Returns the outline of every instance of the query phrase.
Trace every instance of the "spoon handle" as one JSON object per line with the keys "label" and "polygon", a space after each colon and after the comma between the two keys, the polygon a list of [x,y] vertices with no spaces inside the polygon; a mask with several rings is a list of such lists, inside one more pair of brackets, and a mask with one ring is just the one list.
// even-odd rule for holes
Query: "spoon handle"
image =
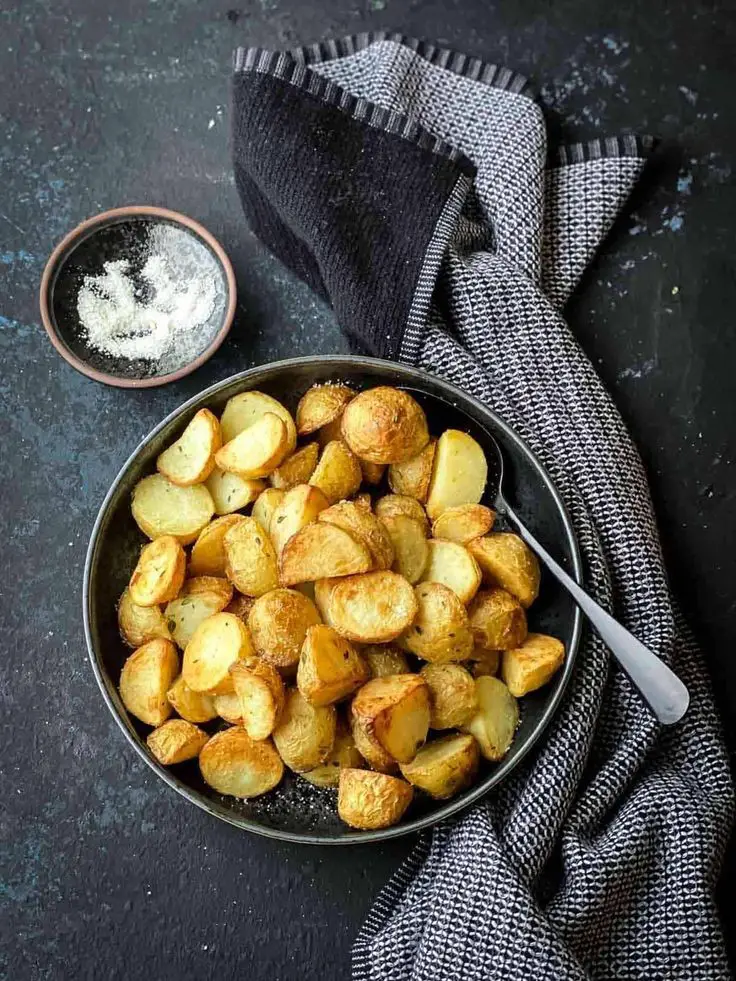
{"label": "spoon handle", "polygon": [[667,665],[611,616],[584,591],[547,552],[504,501],[501,508],[514,523],[520,536],[540,558],[547,568],[568,591],[592,624],[660,722],[664,725],[674,724],[682,718],[689,706],[689,695],[686,687]]}

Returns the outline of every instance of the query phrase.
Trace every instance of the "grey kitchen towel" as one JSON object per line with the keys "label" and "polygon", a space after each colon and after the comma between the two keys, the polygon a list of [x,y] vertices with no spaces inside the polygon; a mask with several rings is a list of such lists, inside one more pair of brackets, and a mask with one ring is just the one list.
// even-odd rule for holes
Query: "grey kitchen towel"
{"label": "grey kitchen towel", "polygon": [[518,431],[544,463],[570,510],[585,560],[587,589],[679,673],[691,692],[691,708],[680,726],[660,729],[594,632],[587,632],[564,703],[536,753],[487,799],[424,838],[381,895],[355,943],[353,972],[357,981],[446,981],[478,979],[717,979],[730,977],[713,893],[733,815],[733,794],[728,764],[702,657],[680,619],[669,589],[644,469],[619,414],[560,312],[642,172],[647,146],[629,135],[554,149],[548,146],[543,115],[526,80],[505,69],[398,35],[374,33],[281,53],[242,48],[236,54],[234,86],[234,149],[236,180],[247,217],[264,242],[333,305],[344,329],[363,350],[406,361],[448,379],[487,403]]}

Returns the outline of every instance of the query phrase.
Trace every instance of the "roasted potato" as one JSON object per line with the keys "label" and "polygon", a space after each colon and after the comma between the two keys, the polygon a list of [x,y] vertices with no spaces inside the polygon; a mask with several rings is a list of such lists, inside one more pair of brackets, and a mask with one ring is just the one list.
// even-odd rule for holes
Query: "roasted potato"
{"label": "roasted potato", "polygon": [[259,420],[228,442],[217,451],[215,458],[217,466],[226,471],[234,473],[246,479],[254,479],[268,476],[281,464],[289,453],[288,432],[283,420],[274,413],[265,413]]}
{"label": "roasted potato", "polygon": [[288,490],[273,512],[268,530],[278,555],[280,555],[286,542],[304,527],[316,520],[319,513],[330,505],[328,500],[318,488],[303,484]]}
{"label": "roasted potato", "polygon": [[299,662],[300,653],[309,628],[320,623],[320,616],[315,604],[299,591],[291,589],[277,588],[263,595],[257,599],[249,615],[248,624],[257,654],[276,668],[286,672],[293,671]]}
{"label": "roasted potato", "polygon": [[491,650],[496,651],[518,647],[527,636],[527,623],[525,611],[517,599],[499,586],[479,591],[468,607],[468,612],[476,650],[481,651]]}
{"label": "roasted potato", "polygon": [[172,765],[196,758],[210,737],[195,725],[183,719],[170,719],[152,731],[148,736],[146,741],[149,749],[158,762],[164,765]]}
{"label": "roasted potato", "polygon": [[234,691],[228,668],[238,660],[255,655],[250,635],[246,627],[239,618],[232,614],[221,612],[209,617],[197,627],[184,652],[182,674],[185,684],[195,692],[207,692],[213,694],[225,694]]}
{"label": "roasted potato", "polygon": [[482,448],[473,437],[461,431],[452,429],[444,432],[439,438],[433,463],[433,470],[426,505],[427,513],[433,521],[449,508],[465,504],[476,504],[480,501],[486,486],[488,468],[486,458]]}
{"label": "roasted potato", "polygon": [[331,600],[332,592],[337,583],[341,581],[340,577],[332,578],[320,579],[314,582],[314,591],[315,603],[324,622],[330,624],[329,611],[329,605]]}
{"label": "roasted potato", "polygon": [[541,687],[551,679],[563,662],[566,651],[562,642],[550,636],[531,632],[518,647],[503,652],[501,664],[501,677],[514,697],[521,697]]}
{"label": "roasted potato", "polygon": [[310,434],[337,420],[341,417],[345,407],[355,396],[355,391],[345,385],[333,383],[312,386],[299,401],[296,413],[296,422],[298,435],[302,436]]}
{"label": "roasted potato", "polygon": [[433,463],[436,447],[436,440],[431,439],[420,453],[402,463],[396,463],[389,466],[388,480],[391,490],[396,494],[411,497],[422,503],[426,502],[433,468]]}
{"label": "roasted potato", "polygon": [[137,606],[148,607],[155,606],[168,601],[177,596],[182,586],[186,569],[186,556],[180,543],[174,536],[168,535],[155,539],[143,548],[129,583],[128,590],[131,599]]}
{"label": "roasted potato", "polygon": [[428,518],[422,506],[416,499],[404,495],[390,494],[377,499],[374,508],[376,516],[385,521],[389,516],[401,514],[417,520],[424,530],[425,535],[429,533],[430,527]]}
{"label": "roasted potato", "polygon": [[418,606],[418,612],[414,622],[399,639],[399,644],[410,652],[427,661],[440,663],[462,661],[470,657],[473,646],[473,638],[466,610],[456,593],[443,584],[434,582],[420,583],[415,589]]}
{"label": "roasted potato", "polygon": [[336,711],[334,706],[314,706],[307,702],[299,690],[295,688],[287,691],[284,709],[273,733],[273,739],[280,756],[289,768],[296,772],[303,772],[312,770],[324,763],[329,757],[334,745],[336,730]]}
{"label": "roasted potato", "polygon": [[354,828],[364,830],[372,830],[390,827],[400,821],[412,800],[413,792],[411,785],[398,778],[381,773],[352,768],[345,768],[340,771],[338,797],[338,813],[342,821]]}
{"label": "roasted potato", "polygon": [[211,411],[205,408],[198,411],[187,426],[179,439],[159,456],[156,463],[157,470],[175,484],[181,486],[188,486],[202,482],[210,475],[215,464],[215,455],[221,446],[220,424]]}
{"label": "roasted potato", "polygon": [[391,757],[399,763],[411,761],[426,739],[429,727],[430,715],[429,689],[423,678],[414,674],[386,676],[370,680],[358,691],[352,702],[351,712],[359,727],[374,737]]}
{"label": "roasted potato", "polygon": [[302,647],[297,674],[297,686],[304,698],[312,705],[322,706],[334,703],[351,694],[369,679],[369,667],[352,645],[328,625],[319,624],[309,627]]}
{"label": "roasted potato", "polygon": [[373,463],[365,460],[359,460],[363,482],[373,485],[378,485],[382,479],[386,469],[385,465]]}
{"label": "roasted potato", "polygon": [[229,442],[243,431],[249,428],[267,413],[276,414],[283,422],[287,431],[287,454],[293,452],[296,446],[297,439],[294,421],[287,409],[279,402],[267,394],[256,391],[247,391],[239,394],[229,399],[222,414],[220,422],[223,443]]}
{"label": "roasted potato", "polygon": [[251,511],[251,516],[257,521],[270,536],[271,528],[271,522],[274,514],[283,500],[286,492],[280,488],[270,487],[262,491],[256,500]]}
{"label": "roasted potato", "polygon": [[341,501],[320,512],[317,520],[341,527],[366,546],[371,556],[374,570],[390,569],[394,560],[394,551],[391,539],[384,523],[371,513],[351,501]]}
{"label": "roasted potato", "polygon": [[316,434],[319,446],[322,451],[329,443],[335,441],[343,441],[341,427],[341,416],[319,429]]}
{"label": "roasted potato", "polygon": [[476,713],[463,729],[475,737],[480,747],[481,754],[489,761],[500,761],[506,754],[511,745],[519,720],[519,710],[517,701],[504,683],[497,678],[489,676],[483,676],[475,679],[478,708]]}
{"label": "roasted potato", "polygon": [[162,474],[157,473],[144,478],[137,483],[132,492],[132,514],[139,528],[150,540],[173,534],[183,546],[193,542],[211,519],[215,511],[213,499],[206,486],[199,484],[188,487],[180,487],[172,483]]}
{"label": "roasted potato", "polygon": [[497,650],[482,650],[474,649],[471,655],[470,668],[471,673],[475,679],[482,676],[493,676],[497,675],[502,652]]}
{"label": "roasted potato", "polygon": [[185,720],[192,723],[204,723],[214,719],[218,716],[213,697],[205,693],[192,691],[186,684],[182,675],[178,675],[167,693],[167,698],[174,710]]}
{"label": "roasted potato", "polygon": [[429,547],[423,526],[419,521],[404,514],[386,514],[380,520],[384,525],[393,547],[395,557],[394,569],[412,584],[416,584],[420,580],[429,560]]}
{"label": "roasted potato", "polygon": [[426,665],[419,673],[428,686],[430,695],[430,728],[439,730],[459,727],[467,723],[475,713],[477,706],[477,697],[474,680],[470,673],[461,665],[453,663],[436,663]]}
{"label": "roasted potato", "polygon": [[244,517],[242,521],[230,528],[225,535],[224,542],[226,557],[226,575],[241,593],[250,596],[259,597],[278,586],[278,564],[275,550],[271,540],[259,523],[251,517]]}
{"label": "roasted potato", "polygon": [[379,643],[391,641],[397,637],[412,623],[417,612],[417,601],[411,586],[404,578],[396,573],[385,570],[347,577],[336,583],[329,598],[328,607],[329,623],[343,636],[353,641],[365,643]]}
{"label": "roasted potato", "polygon": [[167,697],[167,693],[179,671],[179,661],[175,647],[172,641],[162,638],[156,638],[146,643],[131,654],[124,663],[120,677],[119,690],[122,701],[129,713],[148,725],[159,726],[171,715],[172,707]]}
{"label": "roasted potato", "polygon": [[506,532],[493,532],[489,535],[472,540],[467,547],[478,563],[482,572],[484,580],[491,585],[499,586],[516,597],[524,608],[528,608],[534,601],[538,595],[540,580],[540,567],[536,556],[517,534]]}
{"label": "roasted potato", "polygon": [[273,666],[260,658],[252,658],[236,662],[231,666],[230,673],[238,702],[242,725],[252,739],[265,739],[271,735],[283,710],[285,702],[285,687],[281,677]]}
{"label": "roasted potato", "polygon": [[373,733],[366,728],[361,720],[354,717],[351,720],[351,731],[357,749],[373,770],[384,773],[398,773],[398,763],[385,750],[378,741]]}
{"label": "roasted potato", "polygon": [[420,581],[443,583],[454,591],[465,605],[474,597],[481,584],[481,574],[478,564],[466,548],[458,543],[442,540],[430,540],[428,544],[429,550],[429,558]]}
{"label": "roasted potato", "polygon": [[481,504],[465,504],[447,508],[432,524],[432,534],[434,538],[452,541],[465,545],[472,540],[486,534],[492,529],[495,519],[495,511]]}
{"label": "roasted potato", "polygon": [[189,565],[189,575],[194,577],[205,576],[224,577],[226,573],[226,558],[224,544],[224,537],[229,528],[243,520],[243,516],[239,514],[227,514],[215,519],[203,529],[192,548]]}
{"label": "roasted potato", "polygon": [[325,763],[313,770],[302,773],[301,776],[309,782],[319,787],[338,787],[340,773],[343,768],[363,768],[364,761],[356,746],[352,735],[348,727],[339,719],[337,727],[333,748]]}
{"label": "roasted potato", "polygon": [[286,490],[298,485],[308,482],[316,467],[319,454],[319,447],[316,442],[312,442],[297,450],[284,460],[282,464],[271,473],[269,479],[274,488]]}
{"label": "roasted potato", "polygon": [[423,790],[435,799],[448,799],[464,789],[471,783],[477,773],[480,757],[479,745],[472,735],[459,733],[446,736],[422,747],[412,761],[401,765],[401,773],[411,784]]}
{"label": "roasted potato", "polygon": [[328,443],[323,450],[316,467],[309,480],[309,484],[320,489],[331,505],[358,492],[363,475],[358,460],[344,441],[336,440]]}
{"label": "roasted potato", "polygon": [[185,648],[199,624],[212,615],[225,609],[232,600],[233,592],[232,585],[225,579],[207,576],[201,576],[186,580],[179,595],[166,606],[165,615],[173,639],[180,648]]}
{"label": "roasted potato", "polygon": [[402,651],[391,645],[368,645],[360,651],[361,655],[368,665],[371,677],[383,677],[388,675],[409,673],[410,669],[406,658]]}
{"label": "roasted potato", "polygon": [[218,793],[246,799],[258,796],[274,788],[281,780],[284,772],[283,763],[270,740],[253,740],[241,727],[230,727],[214,735],[200,751],[199,764],[203,779]]}
{"label": "roasted potato", "polygon": [[130,592],[127,588],[122,595],[118,607],[118,624],[121,636],[128,646],[136,648],[155,638],[171,639],[170,632],[165,617],[158,606],[144,607],[135,604],[130,596]]}
{"label": "roasted potato", "polygon": [[264,480],[245,478],[215,466],[212,472],[205,482],[205,486],[211,494],[215,511],[219,515],[228,515],[245,507],[257,499],[266,486]]}
{"label": "roasted potato", "polygon": [[282,585],[293,585],[303,582],[367,572],[372,568],[372,559],[367,547],[348,532],[332,524],[318,522],[304,527],[290,538],[282,549],[279,562],[279,575]]}
{"label": "roasted potato", "polygon": [[232,600],[224,610],[236,616],[247,626],[250,612],[256,600],[255,597],[245,596],[241,593],[235,592]]}
{"label": "roasted potato", "polygon": [[370,494],[365,492],[363,492],[354,496],[352,500],[356,507],[360,508],[362,511],[372,513],[372,500]]}
{"label": "roasted potato", "polygon": [[421,407],[407,392],[386,386],[381,386],[362,392],[350,401],[343,411],[341,426],[343,437],[356,456],[376,464],[388,464],[401,463],[417,455],[428,444],[429,436],[426,417]]}
{"label": "roasted potato", "polygon": [[242,709],[240,700],[234,692],[229,692],[224,694],[220,694],[213,696],[214,703],[218,716],[227,722],[233,725],[243,725],[243,720]]}

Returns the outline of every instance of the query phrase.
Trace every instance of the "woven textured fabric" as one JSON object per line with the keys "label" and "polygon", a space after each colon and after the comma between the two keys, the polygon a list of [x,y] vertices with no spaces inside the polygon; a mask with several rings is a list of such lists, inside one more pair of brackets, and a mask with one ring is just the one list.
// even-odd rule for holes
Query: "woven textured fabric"
{"label": "woven textured fabric", "polygon": [[[548,148],[543,119],[524,78],[502,69],[394,35],[363,36],[293,51],[281,61],[329,83],[330,99],[356,119],[370,107],[370,126],[401,128],[403,140],[423,140],[424,151],[460,165],[432,235],[424,239],[409,313],[399,331],[399,347],[381,346],[370,326],[355,319],[343,325],[375,354],[396,356],[444,377],[484,401],[513,426],[541,459],[567,503],[584,554],[587,590],[678,672],[690,690],[691,708],[682,724],[660,729],[594,633],[587,631],[566,697],[539,750],[481,804],[426,836],[380,897],[354,945],[355,981],[488,981],[600,979],[718,979],[730,977],[713,894],[733,814],[733,796],[727,761],[701,656],[679,618],[668,589],[645,472],[621,417],[559,312],[641,174],[647,146],[630,136],[557,149]],[[249,55],[241,51],[235,66],[242,70]],[[261,71],[270,72],[274,60],[261,59]],[[278,221],[289,226],[288,215],[276,208]]]}

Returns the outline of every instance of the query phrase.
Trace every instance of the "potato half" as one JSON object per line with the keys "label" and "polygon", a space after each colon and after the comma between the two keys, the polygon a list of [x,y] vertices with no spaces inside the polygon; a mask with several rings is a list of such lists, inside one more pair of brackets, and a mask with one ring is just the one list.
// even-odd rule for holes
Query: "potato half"
{"label": "potato half", "polygon": [[275,550],[271,540],[259,523],[251,517],[244,517],[242,521],[230,528],[224,538],[224,544],[226,556],[226,572],[229,579],[241,593],[249,596],[258,597],[278,586],[278,564]]}
{"label": "potato half", "polygon": [[283,585],[293,585],[303,582],[367,572],[372,568],[372,558],[366,546],[348,532],[332,524],[318,522],[304,527],[290,538],[282,549],[279,562],[279,577]]}
{"label": "potato half", "polygon": [[426,504],[426,510],[431,519],[436,519],[448,508],[466,504],[476,504],[480,501],[486,486],[488,468],[486,458],[482,448],[473,437],[461,431],[452,429],[444,432],[439,438],[433,464],[433,472]]}
{"label": "potato half", "polygon": [[343,768],[363,768],[364,761],[356,746],[351,732],[344,722],[339,719],[333,749],[324,764],[312,770],[301,774],[303,778],[314,785],[322,787],[338,787],[340,773]]}
{"label": "potato half", "polygon": [[468,607],[468,612],[476,650],[504,650],[517,647],[523,642],[527,635],[527,621],[525,611],[517,599],[505,590],[497,587],[479,591]]}
{"label": "potato half", "polygon": [[528,608],[537,597],[540,583],[540,569],[537,557],[518,535],[508,532],[493,532],[488,535],[474,540],[468,544],[468,548],[480,566],[484,579],[488,584],[500,586],[516,597],[524,608]]}
{"label": "potato half", "polygon": [[231,583],[225,579],[209,576],[200,576],[186,580],[178,597],[167,604],[165,614],[173,640],[182,649],[186,647],[199,624],[212,615],[225,609],[232,600],[233,590]]}
{"label": "potato half", "polygon": [[419,673],[428,685],[430,694],[430,727],[439,730],[459,727],[467,723],[475,713],[477,706],[477,696],[474,679],[463,666],[453,663],[437,663],[426,665]]}
{"label": "potato half", "polygon": [[474,649],[471,655],[470,668],[471,673],[475,679],[482,676],[493,676],[497,675],[501,658],[501,651],[497,650],[482,650]]}
{"label": "potato half", "polygon": [[254,391],[248,391],[237,395],[228,400],[222,415],[220,422],[223,443],[227,443],[243,431],[249,428],[267,413],[276,414],[283,422],[287,431],[287,453],[293,452],[297,441],[296,428],[292,416],[280,402],[265,393]]}
{"label": "potato half", "polygon": [[130,596],[129,590],[126,589],[120,599],[118,607],[118,624],[121,636],[128,646],[136,648],[155,638],[171,639],[170,632],[165,617],[158,606],[144,607],[135,604]]}
{"label": "potato half", "polygon": [[293,671],[299,662],[300,654],[309,628],[320,623],[320,615],[314,603],[302,593],[294,589],[276,588],[256,599],[248,619],[248,624],[257,654],[276,668],[285,672]]}
{"label": "potato half", "polygon": [[218,716],[227,722],[233,725],[242,725],[243,721],[242,710],[240,700],[234,692],[229,692],[224,694],[220,694],[213,696],[214,703]]}
{"label": "potato half", "polygon": [[143,548],[129,583],[128,590],[131,599],[137,606],[148,607],[155,606],[168,601],[177,596],[182,586],[186,569],[186,556],[180,542],[173,536],[168,535],[155,539]]}
{"label": "potato half", "polygon": [[394,570],[403,576],[412,584],[416,584],[421,578],[428,564],[430,552],[423,525],[417,520],[404,514],[386,514],[380,519],[385,527],[392,544],[395,557]]}
{"label": "potato half", "polygon": [[473,638],[466,610],[456,593],[443,584],[434,582],[420,583],[415,589],[418,606],[418,612],[414,622],[399,639],[399,644],[410,652],[427,661],[440,663],[462,661],[470,657],[473,646]]}
{"label": "potato half", "polygon": [[361,393],[348,403],[342,415],[342,430],[343,438],[358,457],[377,464],[401,463],[417,455],[428,444],[429,436],[426,417],[422,408],[407,392],[387,386],[380,386]]}
{"label": "potato half", "polygon": [[333,749],[336,731],[336,711],[334,706],[313,706],[306,700],[297,688],[287,691],[284,708],[278,723],[273,733],[273,739],[280,756],[289,768],[296,772],[302,772],[312,770],[326,761]]}
{"label": "potato half", "polygon": [[232,727],[215,734],[200,751],[199,764],[203,779],[218,793],[247,799],[258,796],[274,788],[282,778],[284,770],[283,763],[270,740],[253,740],[241,727]]}
{"label": "potato half", "polygon": [[183,546],[193,542],[211,519],[215,511],[213,499],[207,487],[201,484],[185,487],[176,486],[162,474],[157,473],[141,479],[133,489],[131,506],[134,519],[143,533],[151,539],[173,534]]}
{"label": "potato half", "polygon": [[157,458],[156,466],[158,471],[168,478],[172,483],[182,486],[188,486],[202,482],[208,477],[215,465],[215,455],[222,445],[219,422],[212,412],[206,408],[198,411],[191,420],[178,440],[174,443]]}
{"label": "potato half", "polygon": [[148,736],[146,741],[149,749],[158,762],[164,765],[172,765],[196,758],[210,737],[195,725],[183,719],[170,719],[152,731]]}
{"label": "potato half", "polygon": [[475,680],[478,708],[476,714],[463,728],[477,739],[482,754],[488,761],[500,761],[509,750],[519,721],[519,709],[517,700],[509,691],[506,685],[496,677],[482,676]]}
{"label": "potato half", "polygon": [[220,694],[232,692],[233,688],[229,672],[230,666],[240,659],[255,655],[249,632],[240,619],[232,614],[222,612],[209,617],[198,626],[184,652],[182,671],[184,681],[193,691]]}
{"label": "potato half", "polygon": [[343,528],[366,546],[371,555],[374,569],[390,569],[394,560],[394,551],[391,539],[385,525],[370,512],[351,501],[341,501],[320,512],[318,520]]}
{"label": "potato half", "polygon": [[263,528],[270,535],[271,533],[271,522],[274,514],[283,500],[286,492],[280,488],[270,487],[261,492],[256,500],[251,511],[251,515]]}
{"label": "potato half", "polygon": [[420,453],[402,463],[396,463],[389,466],[388,478],[389,486],[395,494],[408,496],[422,503],[426,502],[433,468],[433,462],[436,449],[436,440],[431,439]]}
{"label": "potato half", "polygon": [[430,540],[428,544],[429,550],[429,557],[421,579],[422,581],[443,583],[455,592],[463,603],[467,604],[475,595],[481,585],[481,574],[479,566],[468,550],[458,543],[442,540]]}
{"label": "potato half", "polygon": [[254,479],[264,477],[270,474],[279,466],[289,453],[289,446],[287,429],[282,419],[274,413],[266,413],[250,427],[240,433],[217,451],[215,459],[217,466],[226,471],[235,473],[245,479]]}
{"label": "potato half", "polygon": [[334,440],[325,446],[316,467],[309,480],[309,484],[320,489],[331,505],[358,492],[362,479],[362,473],[358,459],[343,440]]}
{"label": "potato half", "polygon": [[426,739],[429,727],[430,715],[429,688],[423,678],[413,673],[380,677],[368,681],[358,692],[354,698],[351,707],[352,715],[362,729],[374,737],[391,757],[398,762],[407,762],[413,758]]}
{"label": "potato half", "polygon": [[374,509],[376,516],[383,520],[390,516],[400,514],[414,519],[420,523],[426,534],[430,531],[429,521],[423,507],[416,499],[404,495],[390,494],[378,499],[375,503]]}
{"label": "potato half", "polygon": [[272,514],[268,530],[278,555],[280,555],[285,545],[297,532],[317,519],[318,514],[329,506],[328,500],[320,490],[307,484],[302,484],[287,491],[277,505]]}
{"label": "potato half", "polygon": [[316,442],[312,442],[297,450],[283,461],[270,475],[269,480],[274,488],[286,490],[298,485],[308,482],[316,467],[319,454],[319,447]]}
{"label": "potato half", "polygon": [[320,706],[331,704],[351,694],[369,679],[369,670],[367,664],[350,643],[329,626],[320,624],[309,627],[302,647],[297,674],[297,685],[304,698],[313,705]]}
{"label": "potato half", "polygon": [[167,697],[167,693],[179,671],[179,661],[176,649],[172,641],[161,638],[157,638],[148,642],[139,648],[128,657],[122,669],[119,685],[120,696],[129,713],[148,725],[159,726],[171,715],[172,707]]}
{"label": "potato half", "polygon": [[239,707],[243,727],[253,739],[265,739],[271,735],[283,710],[285,702],[285,687],[281,677],[273,666],[258,658],[252,658],[237,662],[231,666],[230,673]]}
{"label": "potato half", "polygon": [[352,717],[351,722],[351,730],[356,747],[372,769],[382,773],[398,773],[398,763],[385,750],[372,732],[366,726],[362,720]]}
{"label": "potato half", "polygon": [[450,540],[465,545],[472,540],[487,534],[492,529],[495,519],[495,511],[481,504],[464,504],[445,509],[433,523],[432,534],[434,538]]}
{"label": "potato half", "polygon": [[205,483],[214,503],[215,512],[219,515],[228,515],[245,507],[257,499],[266,486],[264,480],[244,478],[235,473],[228,472],[216,466]]}
{"label": "potato half", "polygon": [[328,610],[329,622],[340,634],[350,640],[365,643],[379,643],[391,641],[400,635],[413,621],[417,612],[417,601],[411,586],[404,578],[396,573],[384,570],[345,578],[335,584],[329,597]]}
{"label": "potato half", "polygon": [[413,793],[411,785],[403,780],[386,774],[353,768],[345,768],[340,771],[338,798],[338,814],[342,821],[354,828],[364,830],[374,830],[389,827],[398,823],[401,819],[412,801]]}
{"label": "potato half", "polygon": [[564,661],[565,649],[561,641],[550,636],[530,632],[522,644],[514,649],[504,651],[501,664],[501,676],[514,697],[521,697],[541,687],[549,681]]}
{"label": "potato half", "polygon": [[205,576],[224,577],[226,573],[226,557],[224,545],[224,538],[229,528],[243,520],[243,516],[239,514],[227,514],[215,519],[202,530],[192,548],[189,565],[189,576]]}
{"label": "potato half", "polygon": [[361,655],[368,665],[371,677],[383,677],[388,675],[410,673],[410,669],[405,655],[397,648],[390,645],[369,645],[361,650]]}
{"label": "potato half", "polygon": [[187,686],[182,675],[178,675],[167,693],[167,697],[174,710],[185,720],[192,723],[204,723],[214,719],[218,716],[213,697],[205,693],[195,692]]}
{"label": "potato half", "polygon": [[452,734],[432,742],[420,749],[414,760],[401,766],[402,775],[413,785],[423,790],[435,799],[448,799],[464,789],[471,783],[477,772],[480,759],[479,745],[471,734]]}
{"label": "potato half", "polygon": [[346,405],[355,397],[355,391],[344,384],[327,383],[312,386],[301,398],[297,407],[296,416],[297,433],[301,436],[308,435],[340,418]]}

